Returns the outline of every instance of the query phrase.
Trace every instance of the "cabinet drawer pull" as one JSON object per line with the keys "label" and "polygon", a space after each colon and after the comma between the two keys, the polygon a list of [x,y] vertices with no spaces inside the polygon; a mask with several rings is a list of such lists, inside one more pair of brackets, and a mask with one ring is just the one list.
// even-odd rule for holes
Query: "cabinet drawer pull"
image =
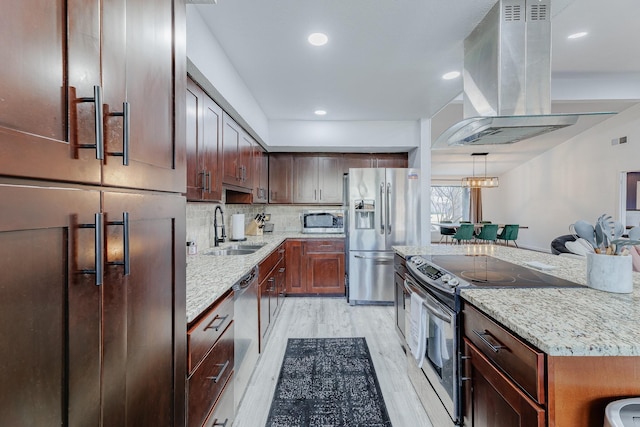
{"label": "cabinet drawer pull", "polygon": [[207,179],[207,190],[205,190],[209,193],[211,193],[212,189],[212,173],[211,171],[207,171],[206,175]]}
{"label": "cabinet drawer pull", "polygon": [[107,154],[111,156],[123,157],[123,162],[121,163],[125,166],[129,166],[129,155],[130,133],[130,104],[127,102],[123,102],[123,110],[120,112],[113,112],[108,115],[112,116],[123,117],[123,150],[120,152],[111,152]]}
{"label": "cabinet drawer pull", "polygon": [[496,341],[499,341],[494,337],[487,331],[480,332],[473,329],[473,333],[485,344],[494,352],[497,353],[502,349],[507,349],[509,348],[501,344],[495,345],[490,342],[486,337],[489,336]]}
{"label": "cabinet drawer pull", "polygon": [[95,103],[95,144],[79,144],[77,148],[86,149],[96,149],[96,159],[103,160],[104,156],[103,109],[102,98],[102,93],[101,86],[96,85],[94,88],[94,97],[87,97],[79,98],[78,101],[82,103],[87,102],[91,102]]}
{"label": "cabinet drawer pull", "polygon": [[284,267],[283,267],[281,268],[280,268],[278,272],[280,273],[284,273],[286,271]]}
{"label": "cabinet drawer pull", "polygon": [[124,265],[124,276],[130,275],[130,244],[129,221],[129,212],[123,212],[123,217],[122,221],[115,221],[107,222],[107,225],[116,225],[123,226],[123,261],[115,261],[106,263],[109,265]]}
{"label": "cabinet drawer pull", "polygon": [[[202,330],[214,329],[217,333],[222,326],[225,322],[228,319],[229,315],[224,315],[226,316],[221,317],[217,314],[212,321]],[[220,322],[219,324],[214,326],[213,323],[217,321],[218,319]]]}
{"label": "cabinet drawer pull", "polygon": [[214,383],[217,383],[221,378],[223,374],[227,368],[230,362],[228,359],[223,365],[218,364],[215,366],[222,366],[221,370],[220,371],[217,376],[213,377],[207,377],[207,379],[213,380]]}
{"label": "cabinet drawer pull", "polygon": [[103,241],[104,237],[103,222],[103,213],[96,213],[94,216],[94,224],[78,224],[78,228],[90,228],[94,229],[95,240],[94,249],[95,269],[91,270],[80,270],[80,274],[93,274],[96,276],[95,285],[99,286],[103,284],[103,272],[104,268],[103,263]]}
{"label": "cabinet drawer pull", "polygon": [[218,422],[218,419],[214,420],[213,427],[217,426],[226,427],[229,420],[228,418],[223,421],[225,422]]}

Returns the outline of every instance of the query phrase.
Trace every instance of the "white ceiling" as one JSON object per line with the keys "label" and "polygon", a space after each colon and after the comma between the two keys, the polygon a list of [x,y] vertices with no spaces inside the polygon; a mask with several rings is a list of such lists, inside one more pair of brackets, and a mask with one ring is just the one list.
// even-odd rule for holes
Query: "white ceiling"
{"label": "white ceiling", "polygon": [[[432,128],[443,130],[462,116],[461,109],[454,103],[444,108],[462,92],[462,79],[444,81],[440,76],[449,71],[462,69],[464,39],[497,0],[218,0],[218,4],[196,6],[269,120],[414,120],[434,117]],[[563,97],[563,103],[554,102],[553,111],[618,111],[631,105],[629,101],[609,102],[621,98],[620,81],[638,84],[632,92],[640,93],[640,0],[552,0],[552,93]],[[536,139],[535,149],[518,144],[483,150],[502,154],[503,160],[493,173],[497,174],[560,142],[563,134],[556,132]],[[470,157],[465,149],[433,151],[433,175],[468,174]],[[320,31],[329,35],[329,44],[315,49],[305,40],[309,33]],[[578,31],[589,31],[588,37],[569,41],[566,36]],[[606,81],[618,81],[617,92],[607,93]],[[327,110],[327,116],[319,118],[312,113],[319,108]],[[565,102],[579,98],[580,104]],[[593,125],[587,120],[582,126]]]}

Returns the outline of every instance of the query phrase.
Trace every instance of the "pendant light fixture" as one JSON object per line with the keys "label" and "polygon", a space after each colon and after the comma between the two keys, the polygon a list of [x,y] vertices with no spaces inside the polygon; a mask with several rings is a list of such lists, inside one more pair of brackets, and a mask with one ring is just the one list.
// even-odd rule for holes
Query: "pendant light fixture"
{"label": "pendant light fixture", "polygon": [[[473,159],[473,176],[467,177],[462,178],[461,183],[462,187],[473,188],[489,188],[498,187],[499,183],[498,177],[487,177],[487,155],[490,153],[472,153],[471,155]],[[475,176],[475,160],[477,156],[482,156],[484,159],[484,176]]]}

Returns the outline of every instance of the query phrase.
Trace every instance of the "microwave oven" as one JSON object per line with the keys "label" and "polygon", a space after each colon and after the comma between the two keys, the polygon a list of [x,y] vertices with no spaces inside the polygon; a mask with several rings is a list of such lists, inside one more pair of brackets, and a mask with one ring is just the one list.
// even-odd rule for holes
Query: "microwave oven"
{"label": "microwave oven", "polygon": [[345,233],[344,210],[304,210],[301,217],[302,221],[302,232],[305,233],[337,233],[335,234]]}

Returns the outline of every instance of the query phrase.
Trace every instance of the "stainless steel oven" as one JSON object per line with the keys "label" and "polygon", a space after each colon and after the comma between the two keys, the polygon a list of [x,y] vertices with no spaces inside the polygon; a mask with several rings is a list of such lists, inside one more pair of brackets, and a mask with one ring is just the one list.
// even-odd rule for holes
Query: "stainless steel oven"
{"label": "stainless steel oven", "polygon": [[460,320],[461,304],[460,290],[464,288],[499,288],[510,287],[525,288],[548,287],[580,287],[581,285],[490,256],[482,255],[433,255],[408,257],[406,264],[408,271],[405,276],[405,289],[409,295],[405,301],[405,316],[406,330],[411,331],[411,316],[415,313],[412,295],[420,296],[421,311],[424,322],[422,340],[423,344],[418,356],[424,359],[421,365],[411,353],[410,332],[405,335],[409,349],[408,354],[408,371],[410,379],[434,425],[443,426],[462,425],[462,376],[459,349],[461,338]]}
{"label": "stainless steel oven", "polygon": [[[458,317],[455,311],[440,302],[415,280],[407,274],[404,285],[406,290],[405,311],[405,328],[407,339],[407,350],[409,378],[425,406],[431,408],[430,415],[434,424],[440,426],[448,426],[458,424],[460,420],[460,412],[459,401],[460,387],[458,379],[458,343],[457,339]],[[419,350],[420,357],[416,360],[414,350],[418,339],[424,340]],[[419,327],[425,328],[422,336],[418,333]],[[420,316],[421,325],[416,324],[416,316]],[[411,334],[419,335],[412,338]],[[421,307],[414,306],[421,303]]]}

